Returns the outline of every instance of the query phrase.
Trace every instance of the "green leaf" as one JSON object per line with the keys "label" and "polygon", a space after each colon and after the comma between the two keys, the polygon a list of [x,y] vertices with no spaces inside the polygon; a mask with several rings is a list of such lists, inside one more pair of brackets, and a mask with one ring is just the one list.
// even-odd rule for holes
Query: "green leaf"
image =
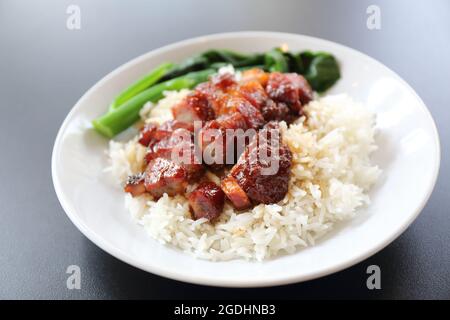
{"label": "green leaf", "polygon": [[302,60],[300,56],[301,55],[297,55],[290,52],[283,52],[283,54],[288,63],[288,66],[289,72],[293,72],[301,74],[304,72],[304,68]]}
{"label": "green leaf", "polygon": [[265,68],[270,72],[288,72],[289,70],[288,63],[285,57],[281,51],[279,49],[275,48],[265,53]]}
{"label": "green leaf", "polygon": [[202,55],[195,55],[184,60],[180,63],[176,65],[170,70],[161,78],[159,82],[167,81],[168,80],[181,76],[190,72],[203,70],[208,68],[209,62],[207,58]]}
{"label": "green leaf", "polygon": [[325,91],[335,84],[340,77],[340,73],[339,66],[334,56],[328,53],[322,52],[313,53],[311,52],[303,52],[300,56],[305,67],[304,75],[314,90],[320,93]]}

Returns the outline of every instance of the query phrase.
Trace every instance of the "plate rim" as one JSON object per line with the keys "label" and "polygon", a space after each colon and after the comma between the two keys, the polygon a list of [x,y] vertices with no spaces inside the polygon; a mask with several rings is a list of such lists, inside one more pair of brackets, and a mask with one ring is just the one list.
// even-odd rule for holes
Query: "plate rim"
{"label": "plate rim", "polygon": [[[64,211],[69,218],[79,231],[98,247],[120,260],[139,269],[167,278],[190,283],[212,286],[229,287],[264,287],[301,282],[315,279],[335,273],[357,264],[380,251],[394,241],[407,229],[423,210],[433,191],[439,174],[441,155],[440,139],[436,124],[429,110],[426,105],[414,89],[401,77],[394,71],[375,59],[360,51],[333,41],[301,34],[269,31],[239,31],[235,32],[216,33],[200,36],[183,40],[163,46],[140,55],[124,63],[100,79],[83,94],[71,109],[64,119],[57,133],[52,151],[51,162],[51,170],[53,185],[58,199]],[[422,197],[420,204],[396,232],[392,234],[382,242],[356,257],[339,263],[323,270],[302,275],[279,277],[275,279],[259,280],[233,281],[192,276],[187,273],[180,273],[167,271],[162,267],[142,263],[122,250],[112,245],[97,234],[80,220],[64,194],[57,176],[56,167],[57,154],[60,147],[63,134],[74,113],[89,95],[100,87],[108,80],[124,70],[147,59],[165,52],[202,41],[209,41],[223,38],[272,37],[293,37],[311,40],[327,45],[337,46],[345,50],[349,50],[392,74],[415,98],[426,115],[433,131],[433,139],[436,155],[431,179],[426,189],[427,191]]]}

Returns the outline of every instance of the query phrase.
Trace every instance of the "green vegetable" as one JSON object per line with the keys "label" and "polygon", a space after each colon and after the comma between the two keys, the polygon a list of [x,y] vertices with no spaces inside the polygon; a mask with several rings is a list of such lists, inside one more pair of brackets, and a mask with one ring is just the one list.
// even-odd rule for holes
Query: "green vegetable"
{"label": "green vegetable", "polygon": [[186,59],[178,65],[175,66],[160,79],[160,81],[165,81],[185,74],[189,72],[201,70],[208,68],[218,69],[223,66],[231,64],[235,67],[245,67],[255,65],[259,65],[264,63],[264,54],[245,54],[224,49],[212,49],[205,52]]}
{"label": "green vegetable", "polygon": [[297,55],[290,52],[283,52],[283,54],[288,64],[289,73],[290,72],[294,72],[300,74],[304,73],[304,68],[303,63],[301,57],[297,53]]}
{"label": "green vegetable", "polygon": [[207,58],[202,55],[196,55],[186,59],[182,62],[180,64],[176,65],[163,76],[160,80],[161,82],[169,80],[186,74],[190,72],[197,71],[209,68],[209,62]]}
{"label": "green vegetable", "polygon": [[155,85],[141,92],[124,103],[115,109],[92,121],[92,124],[96,130],[107,137],[111,138],[123,131],[135,123],[139,118],[139,111],[147,101],[156,102],[162,98],[164,91],[179,90],[186,88],[191,88],[202,82],[207,81],[209,76],[216,71],[213,69],[207,69],[201,71],[189,73],[183,76],[166,81]]}
{"label": "green vegetable", "polygon": [[265,53],[265,68],[270,72],[288,72],[289,70],[288,62],[283,54],[280,49],[276,48]]}
{"label": "green vegetable", "polygon": [[229,64],[237,64],[242,61],[247,59],[248,57],[247,55],[229,50],[223,49],[213,49],[205,52],[203,54],[204,57],[207,58],[210,63],[219,62],[225,62]]}
{"label": "green vegetable", "polygon": [[265,54],[253,54],[255,55],[250,55],[245,59],[235,64],[234,63],[234,67],[250,67],[258,65],[263,65],[265,61]]}
{"label": "green vegetable", "polygon": [[213,62],[215,63],[211,63],[209,67],[214,69],[218,69],[217,70],[221,68],[229,65],[228,63],[224,62]]}
{"label": "green vegetable", "polygon": [[163,63],[156,68],[151,72],[142,78],[137,81],[122,92],[114,99],[110,106],[110,110],[116,109],[116,108],[136,95],[149,87],[157,82],[166,74],[169,69],[173,68],[173,63]]}
{"label": "green vegetable", "polygon": [[307,51],[300,54],[301,59],[305,67],[304,75],[314,90],[320,93],[325,91],[335,84],[335,83],[340,77],[340,72],[338,64],[333,55],[325,52],[318,52],[314,53]]}
{"label": "green vegetable", "polygon": [[[254,65],[253,64],[251,65],[235,67],[235,70],[239,71],[243,71],[254,68],[264,69],[266,65],[262,64],[258,64]],[[228,63],[220,62],[215,62],[210,65],[210,68],[216,69],[217,70],[221,68],[221,67],[225,67],[229,65]]]}
{"label": "green vegetable", "polygon": [[249,65],[251,66],[237,67],[236,70],[239,71],[243,71],[251,69],[256,68],[260,69],[265,70],[265,65]]}
{"label": "green vegetable", "polygon": [[235,67],[241,67],[253,65],[260,64],[264,63],[264,55],[256,53],[257,54],[245,54],[229,50],[223,49],[214,49],[205,52],[202,56],[206,57],[211,64],[218,63],[232,64]]}
{"label": "green vegetable", "polygon": [[298,56],[302,62],[302,64],[304,68],[304,70],[308,67],[310,66],[312,60],[316,57],[317,53],[315,53],[311,51],[306,51],[299,53]]}

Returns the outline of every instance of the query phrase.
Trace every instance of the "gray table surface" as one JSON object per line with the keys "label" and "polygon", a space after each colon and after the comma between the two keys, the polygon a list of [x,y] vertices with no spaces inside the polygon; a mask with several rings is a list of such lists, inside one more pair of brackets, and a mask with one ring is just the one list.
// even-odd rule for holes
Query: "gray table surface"
{"label": "gray table surface", "polygon": [[[450,139],[450,1],[445,1],[219,1],[198,0],[194,1],[91,1],[85,0],[37,1],[0,0],[0,264],[0,298],[56,299],[185,298],[391,298],[450,298],[450,192],[450,170],[449,161]],[[368,54],[382,62],[402,76],[421,96],[433,115],[440,133],[442,152],[440,175],[433,193],[423,212],[410,228],[388,247],[362,263],[338,273],[309,282],[278,287],[257,289],[227,289],[192,285],[166,279],[138,270],[108,255],[84,237],[67,218],[55,195],[50,174],[50,157],[56,133],[66,115],[81,95],[102,77],[118,66],[145,52],[176,41],[206,34],[239,30],[263,30],[299,33],[323,38],[347,45]],[[380,265],[382,275],[382,290],[369,291],[366,287],[366,267],[372,264]],[[66,29],[66,9],[72,3],[81,8],[81,29],[73,31]],[[373,3],[381,8],[381,30],[369,30],[366,26],[366,8]],[[81,290],[68,290],[66,286],[66,268],[70,265],[81,266]]]}

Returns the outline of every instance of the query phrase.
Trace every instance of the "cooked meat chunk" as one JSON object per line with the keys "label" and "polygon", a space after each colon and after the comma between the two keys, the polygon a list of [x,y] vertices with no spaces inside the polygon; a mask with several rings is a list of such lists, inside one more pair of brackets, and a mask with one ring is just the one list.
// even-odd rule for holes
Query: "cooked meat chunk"
{"label": "cooked meat chunk", "polygon": [[248,128],[257,129],[261,128],[264,125],[265,121],[263,117],[261,112],[254,106],[246,100],[244,99],[240,99],[235,102],[239,105],[237,105],[237,109],[238,111],[244,118]]}
{"label": "cooked meat chunk", "polygon": [[266,104],[268,100],[271,100],[266,92],[264,88],[259,82],[255,81],[248,81],[250,82],[245,82],[239,85],[231,94],[237,94],[243,97],[259,110]]}
{"label": "cooked meat chunk", "polygon": [[226,73],[217,74],[211,77],[210,83],[217,89],[225,92],[226,91],[231,87],[237,85],[236,80],[234,75],[226,72]]}
{"label": "cooked meat chunk", "polygon": [[129,193],[134,197],[139,196],[147,192],[156,198],[160,197],[165,193],[172,196],[184,192],[187,185],[187,175],[185,169],[182,167],[169,160],[161,158],[156,158],[149,163],[145,172],[134,175],[128,177],[124,190]]}
{"label": "cooked meat chunk", "polygon": [[228,114],[239,113],[243,116],[248,128],[258,129],[264,125],[265,121],[260,111],[247,100],[245,98],[238,96],[232,96],[230,95],[223,99],[221,101],[220,115]]}
{"label": "cooked meat chunk", "polygon": [[238,112],[242,114],[249,128],[260,128],[265,122],[263,117],[260,111],[261,107],[269,97],[260,83],[255,81],[239,84],[236,82],[234,76],[228,73],[213,77],[209,83],[199,85],[195,90],[202,92],[207,98],[214,112],[216,117],[226,114],[236,113]]}
{"label": "cooked meat chunk", "polygon": [[270,175],[263,174],[261,169],[265,167],[262,163],[244,168],[244,175],[236,174],[240,178],[239,182],[243,187],[249,197],[256,203],[264,203],[266,204],[275,203],[282,200],[287,193],[290,175],[291,160],[292,156],[290,151],[286,145],[282,145],[279,149],[280,166],[276,174]]}
{"label": "cooked meat chunk", "polygon": [[258,68],[251,68],[253,69],[246,70],[242,72],[241,77],[241,82],[254,81],[259,82],[264,88],[268,82],[269,74]]}
{"label": "cooked meat chunk", "polygon": [[163,158],[168,159],[178,165],[182,166],[186,171],[188,180],[191,181],[197,178],[203,174],[204,168],[202,165],[200,155],[198,155],[194,142],[194,138],[192,132],[183,128],[178,128],[170,135],[152,145],[149,146],[145,159],[148,164],[155,158]]}
{"label": "cooked meat chunk", "polygon": [[167,159],[161,158],[156,158],[149,163],[145,172],[144,182],[146,191],[156,198],[161,197],[165,192],[170,196],[183,193],[187,185],[187,174],[185,169],[181,166]]}
{"label": "cooked meat chunk", "polygon": [[184,148],[189,148],[192,138],[192,133],[186,129],[180,128],[170,134],[153,144],[149,146],[146,156],[147,164],[154,158],[161,157],[170,159],[172,155],[172,151],[176,146],[179,149],[184,150]]}
{"label": "cooked meat chunk", "polygon": [[259,82],[254,81],[250,81],[242,84],[238,87],[236,91],[247,100],[260,111],[263,121],[259,120],[263,123],[274,120],[279,121],[285,121],[289,123],[299,116],[289,108],[286,103],[281,102],[277,103],[275,102],[269,97],[264,88]]}
{"label": "cooked meat chunk", "polygon": [[193,132],[194,130],[193,124],[176,120],[168,120],[160,125],[158,129],[156,130],[154,134],[154,138],[158,141],[163,139],[169,136],[177,129],[184,129]]}
{"label": "cooked meat chunk", "polygon": [[224,96],[224,92],[219,88],[209,81],[198,85],[195,90],[200,92],[206,96],[208,100],[210,106],[213,110],[216,116],[219,114],[220,108],[220,101],[223,96]]}
{"label": "cooked meat chunk", "polygon": [[172,111],[174,118],[180,121],[190,123],[199,120],[204,122],[215,118],[220,107],[220,100],[221,98],[228,88],[236,85],[234,75],[227,73],[212,76],[209,82],[197,86],[196,90],[191,93],[187,96],[179,103],[172,108]]}
{"label": "cooked meat chunk", "polygon": [[274,122],[269,122],[254,138],[231,171],[230,176],[234,178],[237,183],[251,200],[256,203],[275,203],[283,199],[287,192],[290,175],[290,171],[292,155],[288,147],[281,142],[281,136],[278,129],[278,124]]}
{"label": "cooked meat chunk", "polygon": [[241,210],[245,209],[251,206],[250,200],[244,190],[240,186],[234,177],[230,176],[223,178],[221,182],[221,187],[223,191],[227,197],[231,202],[236,209]]}
{"label": "cooked meat chunk", "polygon": [[144,183],[144,176],[143,172],[138,174],[129,176],[126,183],[124,190],[125,192],[129,193],[134,197],[139,196],[145,193],[146,191]]}
{"label": "cooked meat chunk", "polygon": [[304,77],[295,73],[284,73],[274,72],[270,73],[266,89],[269,96],[271,98],[276,102],[282,102],[287,104],[289,108],[290,108],[298,114],[301,113],[302,106],[308,103],[313,97],[312,89]]}
{"label": "cooked meat chunk", "polygon": [[266,121],[285,121],[289,123],[293,122],[297,117],[298,119],[298,114],[292,111],[285,103],[281,102],[276,103],[272,100],[268,100],[270,101],[263,106],[261,111],[263,116]]}
{"label": "cooked meat chunk", "polygon": [[247,129],[247,124],[245,120],[245,119],[241,113],[233,113],[229,114],[225,114],[220,116],[216,119],[208,123],[204,128],[206,128],[208,124],[210,127],[214,127],[211,123],[215,123],[217,124],[217,128],[228,129]]}
{"label": "cooked meat chunk", "polygon": [[202,121],[202,122],[214,119],[215,118],[215,114],[207,95],[201,91],[195,90],[187,96],[179,103],[172,107],[172,111],[174,119],[183,122],[190,123],[194,123],[194,121]]}
{"label": "cooked meat chunk", "polygon": [[179,121],[177,120],[168,120],[160,125],[153,123],[148,123],[141,129],[139,139],[139,143],[145,146],[151,145],[163,139],[168,137],[177,129],[181,128],[193,132],[194,129],[193,124]]}
{"label": "cooked meat chunk", "polygon": [[193,191],[188,195],[188,199],[191,210],[193,214],[194,219],[205,218],[209,220],[212,220],[218,217],[221,213],[223,209],[224,203],[224,193],[215,183],[211,182],[203,182]]}
{"label": "cooked meat chunk", "polygon": [[221,167],[225,164],[235,163],[236,153],[239,149],[237,136],[238,132],[234,130],[240,129],[244,130],[247,129],[247,124],[244,118],[239,112],[219,116],[217,119],[207,122],[200,132],[199,137],[199,143],[206,164],[211,165],[213,169],[217,169]]}
{"label": "cooked meat chunk", "polygon": [[141,129],[138,142],[144,146],[148,146],[154,139],[154,135],[157,130],[158,126],[156,123],[148,123]]}

